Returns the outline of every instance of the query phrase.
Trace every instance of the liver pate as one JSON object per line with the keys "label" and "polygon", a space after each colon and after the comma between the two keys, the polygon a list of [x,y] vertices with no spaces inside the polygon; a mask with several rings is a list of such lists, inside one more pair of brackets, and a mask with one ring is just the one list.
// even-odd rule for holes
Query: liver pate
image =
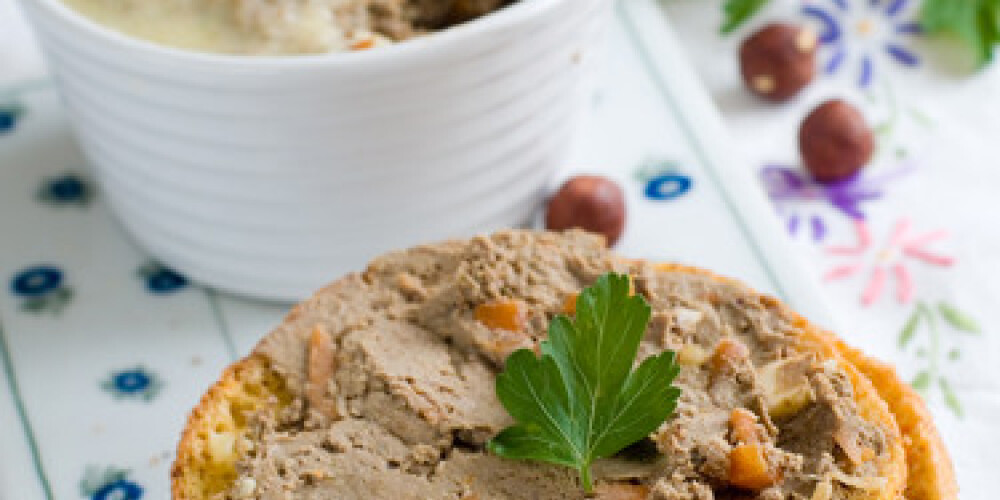
{"label": "liver pate", "polygon": [[369,49],[377,46],[405,40],[470,20],[497,10],[506,5],[511,0],[63,0],[70,6],[95,21],[136,37],[175,47],[209,52],[243,54],[300,54]]}
{"label": "liver pate", "polygon": [[[348,276],[330,287],[307,309],[297,308],[285,324],[262,341],[257,349],[287,381],[296,399],[278,419],[251,414],[252,429],[236,468],[240,476],[224,498],[295,499],[352,498],[489,500],[584,498],[573,470],[548,465],[508,461],[486,454],[483,443],[512,422],[494,395],[494,378],[512,349],[531,346],[544,337],[549,320],[566,309],[567,299],[608,271],[628,272],[655,312],[641,350],[646,355],[668,349],[678,351],[683,367],[676,383],[683,391],[676,414],[646,440],[595,466],[599,499],[711,500],[744,499],[844,500],[863,497],[866,488],[878,488],[876,462],[887,450],[885,431],[859,417],[849,377],[833,361],[822,361],[800,348],[792,314],[776,302],[735,284],[693,274],[660,270],[651,264],[631,262],[613,256],[598,238],[575,231],[563,234],[510,232],[416,248],[377,259],[364,273]],[[476,318],[479,305],[516,300],[524,317],[517,331],[488,327]],[[737,448],[758,454],[772,480],[750,488],[731,458]]]}

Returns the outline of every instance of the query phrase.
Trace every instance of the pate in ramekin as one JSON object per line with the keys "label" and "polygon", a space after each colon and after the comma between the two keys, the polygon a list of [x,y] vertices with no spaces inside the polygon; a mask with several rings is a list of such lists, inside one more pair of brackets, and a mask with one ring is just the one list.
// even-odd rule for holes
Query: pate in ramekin
{"label": "pate in ramekin", "polygon": [[609,8],[609,0],[522,0],[473,21],[401,43],[359,52],[269,56],[217,54],[172,48],[128,36],[87,19],[59,0],[33,0],[23,3],[56,75],[74,130],[118,218],[140,244],[165,263],[203,283],[239,293],[271,299],[298,299],[322,284],[323,277],[356,268],[380,252],[430,240],[456,237],[526,223],[541,202],[550,176],[564,159],[582,101],[583,84]]}

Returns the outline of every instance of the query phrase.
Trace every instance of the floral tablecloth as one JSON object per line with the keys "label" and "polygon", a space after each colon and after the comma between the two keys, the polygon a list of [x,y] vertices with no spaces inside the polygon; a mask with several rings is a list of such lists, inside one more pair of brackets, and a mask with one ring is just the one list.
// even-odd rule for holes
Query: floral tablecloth
{"label": "floral tablecloth", "polygon": [[[723,15],[719,3],[700,0],[669,0],[663,3],[677,26],[682,43],[730,128],[734,147],[770,193],[775,209],[800,253],[808,258],[812,274],[823,281],[824,293],[850,342],[898,365],[901,373],[925,394],[953,452],[964,499],[993,498],[995,472],[1000,453],[1000,363],[1000,331],[1000,189],[1000,170],[995,149],[1000,132],[1000,66],[993,64],[977,72],[970,71],[969,56],[946,43],[925,39],[917,22],[921,3],[905,0],[776,0],[739,31],[728,36],[718,34]],[[804,116],[824,99],[842,97],[862,109],[877,132],[877,157],[857,182],[837,192],[814,185],[804,176],[796,145],[798,126]],[[739,43],[762,24],[781,20],[812,26],[820,36],[818,80],[791,102],[775,106],[751,97],[740,80],[736,54]]]}
{"label": "floral tablecloth", "polygon": [[[999,204],[1000,172],[992,168],[989,134],[1000,132],[1000,101],[990,98],[1000,79],[994,68],[970,77],[938,64],[909,22],[914,4],[873,0],[779,1],[757,20],[780,18],[815,23],[825,33],[821,64],[830,71],[802,97],[785,106],[765,105],[746,95],[735,68],[736,36],[719,37],[720,4],[704,0],[623,0],[615,12],[606,61],[567,174],[577,171],[605,173],[626,186],[631,218],[619,250],[631,256],[678,260],[715,269],[782,297],[816,321],[840,330],[851,342],[899,366],[901,373],[926,393],[955,456],[966,499],[984,498],[1000,436],[992,424],[1000,413],[999,371],[991,358],[1000,353],[993,328],[1000,300],[1000,224],[993,220]],[[243,354],[282,317],[288,305],[254,303],[203,288],[150,258],[120,231],[73,140],[52,81],[13,0],[0,2],[0,499],[126,500],[167,497],[167,470],[185,413],[225,365]],[[880,131],[880,156],[858,184],[835,194],[811,183],[799,170],[793,135],[803,114],[822,97],[843,95],[862,105]],[[856,39],[850,26],[863,20],[877,29],[878,40]],[[703,84],[686,61],[693,61]]]}

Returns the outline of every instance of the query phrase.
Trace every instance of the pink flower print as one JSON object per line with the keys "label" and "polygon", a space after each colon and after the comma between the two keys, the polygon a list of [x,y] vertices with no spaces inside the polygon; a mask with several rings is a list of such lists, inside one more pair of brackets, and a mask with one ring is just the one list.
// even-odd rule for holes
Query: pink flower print
{"label": "pink flower print", "polygon": [[826,272],[824,281],[834,281],[846,279],[869,269],[869,275],[861,293],[861,302],[863,306],[868,307],[876,303],[884,294],[891,283],[895,283],[895,295],[898,302],[904,304],[911,302],[915,294],[915,287],[912,272],[909,266],[913,261],[919,261],[932,266],[941,267],[951,267],[956,260],[951,257],[937,254],[927,249],[930,244],[949,237],[949,232],[941,230],[913,235],[910,221],[904,218],[897,222],[884,244],[878,246],[872,236],[869,228],[864,220],[856,220],[854,224],[857,236],[857,243],[853,246],[832,246],[827,249],[828,253],[835,256],[852,258],[849,262],[835,266]]}

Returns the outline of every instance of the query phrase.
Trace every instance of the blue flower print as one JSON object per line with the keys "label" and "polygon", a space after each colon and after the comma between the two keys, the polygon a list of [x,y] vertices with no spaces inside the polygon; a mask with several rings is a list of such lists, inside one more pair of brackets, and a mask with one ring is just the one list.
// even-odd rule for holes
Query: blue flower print
{"label": "blue flower print", "polygon": [[11,131],[15,126],[17,117],[14,113],[9,110],[0,108],[0,133],[5,133]]}
{"label": "blue flower print", "polygon": [[694,186],[694,182],[692,178],[680,171],[679,166],[674,162],[667,160],[648,160],[640,166],[635,175],[636,179],[643,184],[643,193],[646,198],[653,201],[667,201],[679,198],[690,192]]}
{"label": "blue flower print", "polygon": [[150,386],[151,380],[150,376],[143,372],[138,370],[134,370],[117,374],[113,378],[113,382],[118,391],[127,394],[132,394],[144,391]]}
{"label": "blue flower print", "polygon": [[119,480],[106,485],[93,494],[92,500],[140,500],[143,495],[143,488],[136,483],[126,480]]}
{"label": "blue flower print", "polygon": [[905,13],[909,10],[910,0],[817,0],[805,2],[802,11],[804,16],[818,23],[820,29],[819,42],[830,49],[830,55],[823,67],[825,74],[835,74],[850,60],[857,60],[857,81],[860,88],[868,88],[875,79],[875,62],[881,54],[904,67],[913,67],[920,64],[919,57],[907,47],[907,38],[922,33],[919,24],[906,19]]}
{"label": "blue flower print", "polygon": [[141,366],[113,373],[100,384],[102,390],[110,394],[116,399],[138,399],[148,402],[152,401],[160,392],[164,384],[157,375]]}
{"label": "blue flower print", "polygon": [[154,294],[161,295],[171,294],[179,291],[187,287],[189,283],[187,278],[173,270],[151,260],[141,267],[136,273],[144,280],[148,291]]}
{"label": "blue flower print", "polygon": [[37,297],[45,295],[56,290],[62,285],[63,279],[63,274],[60,269],[50,266],[36,266],[23,271],[16,276],[12,282],[12,291],[16,294],[25,297]]}
{"label": "blue flower print", "polygon": [[25,113],[25,109],[20,103],[0,103],[0,135],[2,135],[13,131],[16,127],[19,120]]}
{"label": "blue flower print", "polygon": [[78,174],[68,173],[57,177],[46,179],[40,188],[37,196],[39,200],[45,203],[57,206],[74,205],[85,207],[91,202],[94,196],[94,190],[90,183]]}
{"label": "blue flower print", "polygon": [[149,277],[148,282],[148,288],[155,293],[170,293],[185,287],[188,283],[186,278],[169,269],[163,269],[154,275]]}
{"label": "blue flower print", "polygon": [[64,284],[64,274],[59,268],[49,265],[40,265],[25,269],[14,276],[11,282],[11,291],[14,295],[23,298],[22,309],[28,312],[37,313],[45,311],[56,313],[60,312],[72,299],[73,291]]}
{"label": "blue flower print", "polygon": [[89,500],[139,500],[143,498],[144,490],[139,484],[129,479],[130,470],[112,467],[108,467],[103,470],[94,466],[88,466],[84,477],[80,483],[81,494]]}
{"label": "blue flower print", "polygon": [[647,182],[645,191],[645,195],[648,199],[662,201],[671,200],[682,196],[691,190],[693,183],[691,178],[681,174],[675,173],[666,173],[654,177]]}

